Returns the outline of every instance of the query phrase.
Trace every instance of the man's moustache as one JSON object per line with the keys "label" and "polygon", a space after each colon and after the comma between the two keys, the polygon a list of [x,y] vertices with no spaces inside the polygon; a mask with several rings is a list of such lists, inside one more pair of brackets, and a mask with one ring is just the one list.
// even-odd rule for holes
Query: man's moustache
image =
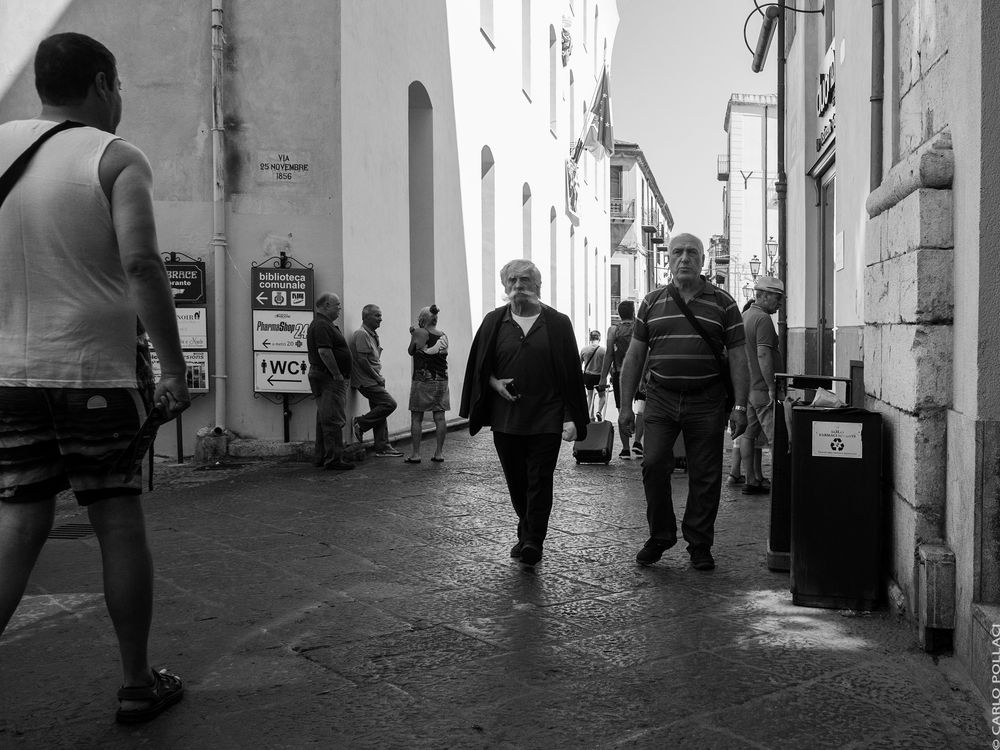
{"label": "man's moustache", "polygon": [[539,295],[534,292],[525,290],[514,290],[506,296],[507,300],[509,301],[516,297],[520,297],[535,301],[539,300]]}

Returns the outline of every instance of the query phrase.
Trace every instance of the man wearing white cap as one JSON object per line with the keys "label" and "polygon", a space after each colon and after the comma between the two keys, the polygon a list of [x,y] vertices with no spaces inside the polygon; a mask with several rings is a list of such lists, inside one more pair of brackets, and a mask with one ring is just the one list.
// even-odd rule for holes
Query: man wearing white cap
{"label": "man wearing white cap", "polygon": [[783,370],[778,337],[771,317],[781,305],[784,297],[783,283],[778,279],[763,275],[755,280],[755,301],[743,314],[746,352],[750,376],[750,388],[748,400],[748,428],[741,438],[743,442],[741,452],[746,483],[742,491],[745,495],[764,494],[770,492],[762,475],[755,474],[753,455],[755,440],[761,435],[769,444],[773,438],[775,383],[774,373]]}

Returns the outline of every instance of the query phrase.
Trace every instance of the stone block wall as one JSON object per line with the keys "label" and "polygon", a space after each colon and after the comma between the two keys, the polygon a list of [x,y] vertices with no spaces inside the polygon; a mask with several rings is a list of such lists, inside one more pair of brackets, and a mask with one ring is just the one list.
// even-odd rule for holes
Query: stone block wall
{"label": "stone block wall", "polygon": [[866,404],[883,415],[885,433],[883,479],[891,526],[891,576],[901,588],[912,611],[917,609],[917,551],[920,544],[945,539],[947,456],[941,449],[945,443],[947,416],[952,397],[952,370],[954,287],[952,272],[954,251],[951,143],[946,134],[939,134],[893,168],[880,187],[868,199],[869,220],[866,229],[865,308],[864,348]]}

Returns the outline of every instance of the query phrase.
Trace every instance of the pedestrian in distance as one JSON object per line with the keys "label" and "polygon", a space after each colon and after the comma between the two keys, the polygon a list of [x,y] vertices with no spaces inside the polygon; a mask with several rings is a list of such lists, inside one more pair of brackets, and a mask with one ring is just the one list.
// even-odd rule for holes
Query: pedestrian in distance
{"label": "pedestrian in distance", "polygon": [[[730,466],[726,481],[729,486],[745,484],[746,476],[743,472],[741,447],[743,442],[742,436],[732,439]],[[762,463],[762,452],[759,438],[754,444],[753,460],[754,476],[760,475]],[[746,312],[755,301],[751,299],[746,301],[742,309],[742,313]]]}
{"label": "pedestrian in distance", "polygon": [[372,429],[375,455],[381,457],[403,457],[403,453],[395,449],[389,441],[387,419],[397,409],[397,403],[385,388],[385,380],[381,373],[381,356],[382,350],[377,332],[382,320],[382,312],[379,306],[367,303],[362,310],[362,327],[353,333],[349,343],[352,359],[351,383],[369,402],[369,412],[353,419],[353,433],[358,443],[363,442],[365,432]]}
{"label": "pedestrian in distance", "polygon": [[540,561],[553,502],[553,478],[562,439],[569,442],[585,438],[589,421],[585,393],[572,324],[567,316],[540,302],[541,273],[529,260],[519,259],[508,262],[499,272],[508,303],[486,314],[473,340],[464,379],[460,415],[469,419],[470,435],[475,435],[484,425],[492,428],[494,443],[518,520],[517,540],[509,555],[529,566]]}
{"label": "pedestrian in distance", "polygon": [[755,280],[755,298],[753,303],[743,314],[750,387],[748,397],[748,426],[741,438],[742,442],[741,451],[746,482],[741,493],[746,495],[767,494],[770,490],[763,477],[759,462],[755,465],[754,452],[761,449],[755,445],[758,438],[769,444],[773,439],[775,403],[775,373],[783,370],[778,337],[771,316],[778,311],[784,299],[784,287],[781,280],[763,275]]}
{"label": "pedestrian in distance", "polygon": [[344,441],[343,430],[346,424],[346,406],[348,386],[352,367],[352,356],[346,339],[335,323],[341,313],[342,305],[339,296],[333,293],[323,293],[316,300],[313,320],[307,330],[307,352],[309,364],[308,377],[311,391],[317,405],[314,465],[329,470],[340,471],[353,470],[354,464],[344,459]]}
{"label": "pedestrian in distance", "polygon": [[700,570],[715,569],[713,553],[714,527],[720,498],[724,449],[722,435],[727,416],[733,437],[745,431],[748,378],[743,323],[738,306],[730,295],[699,275],[705,258],[702,240],[690,234],[678,234],[668,244],[668,262],[673,282],[645,297],[637,314],[632,341],[624,361],[621,380],[623,404],[619,420],[621,428],[631,431],[634,421],[631,404],[648,354],[649,380],[646,391],[643,478],[649,538],[635,558],[639,564],[652,564],[677,542],[677,526],[671,494],[671,475],[674,468],[674,445],[679,433],[684,437],[690,488],[681,527],[693,568]]}
{"label": "pedestrian in distance", "polygon": [[[584,382],[587,393],[588,413],[591,421],[602,421],[607,402],[606,392],[607,388],[606,383],[601,384],[601,375],[606,353],[605,348],[600,345],[601,333],[596,330],[591,330],[589,336],[589,343],[581,350],[580,359],[583,366]],[[594,410],[595,390],[598,397],[598,404],[596,414]]]}
{"label": "pedestrian in distance", "polygon": [[[601,370],[600,385],[606,386],[610,378],[616,409],[621,410],[620,374],[625,355],[631,342],[635,312],[635,302],[631,300],[624,300],[618,303],[617,311],[620,319],[619,323],[609,328],[606,341],[607,351]],[[619,457],[624,460],[630,460],[634,450],[637,458],[642,458],[642,425],[641,412],[634,409],[635,417],[635,425],[634,444],[630,450],[629,441],[633,436],[626,432],[619,430],[622,447]]]}
{"label": "pedestrian in distance", "polygon": [[439,310],[435,304],[421,309],[418,315],[417,325],[411,328],[411,340],[408,346],[408,352],[413,359],[413,371],[409,402],[409,409],[411,413],[411,453],[403,461],[412,464],[421,462],[420,451],[424,412],[431,412],[435,425],[435,451],[431,458],[431,462],[444,462],[443,451],[447,430],[445,414],[450,408],[447,362],[448,339],[446,334],[437,327]]}
{"label": "pedestrian in distance", "polygon": [[[42,107],[38,117],[0,125],[0,170],[5,170],[43,134],[55,134],[38,149],[0,207],[0,297],[3,307],[0,323],[0,501],[0,634],[11,620],[54,519],[57,492],[72,488],[78,503],[86,508],[101,548],[105,600],[118,642],[123,676],[116,721],[131,724],[152,719],[184,696],[182,680],[164,668],[152,669],[147,652],[153,601],[153,568],[140,498],[142,458],[157,425],[180,414],[191,404],[171,290],[159,252],[154,220],[151,167],[143,152],[115,135],[122,116],[121,86],[115,57],[104,45],[83,34],[60,33],[41,41],[34,60],[35,80]],[[160,359],[161,376],[153,392],[153,410],[147,413],[137,386],[137,315]]]}

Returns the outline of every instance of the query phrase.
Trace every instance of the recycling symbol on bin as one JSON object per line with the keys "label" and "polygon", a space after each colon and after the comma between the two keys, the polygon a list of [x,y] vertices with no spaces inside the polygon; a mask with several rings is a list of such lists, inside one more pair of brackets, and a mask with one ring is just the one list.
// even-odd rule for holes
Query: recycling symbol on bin
{"label": "recycling symbol on bin", "polygon": [[831,450],[836,452],[840,452],[845,450],[845,445],[842,439],[838,438],[834,438],[830,445]]}

